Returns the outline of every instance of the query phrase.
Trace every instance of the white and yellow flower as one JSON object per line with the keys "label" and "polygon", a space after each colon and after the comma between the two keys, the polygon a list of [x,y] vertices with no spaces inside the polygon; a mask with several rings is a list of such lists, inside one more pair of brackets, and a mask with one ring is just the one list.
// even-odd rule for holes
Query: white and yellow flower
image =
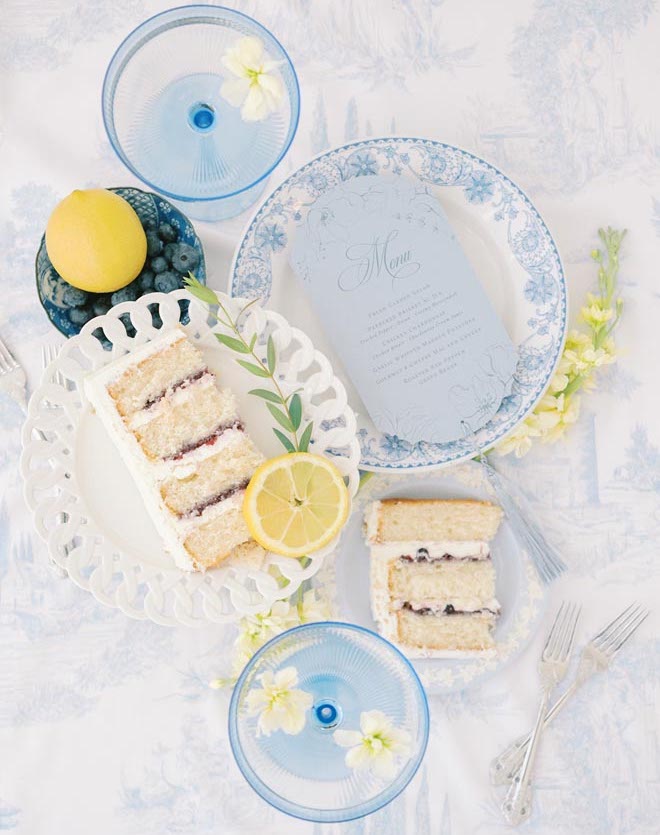
{"label": "white and yellow flower", "polygon": [[392,779],[397,773],[397,759],[410,753],[411,736],[405,731],[394,726],[391,719],[380,711],[375,710],[360,713],[360,731],[336,730],[332,737],[338,745],[351,749],[346,754],[345,760],[347,767],[359,770],[368,769],[374,774],[384,779]]}
{"label": "white and yellow flower", "polygon": [[331,610],[327,600],[318,596],[314,589],[310,589],[304,593],[301,604],[299,604],[299,609],[300,623],[309,623],[329,620],[331,616]]}
{"label": "white and yellow flower", "polygon": [[520,458],[527,454],[532,446],[533,438],[539,437],[541,433],[539,429],[535,424],[534,414],[524,421],[510,434],[501,442],[498,444],[496,449],[498,454],[503,455],[514,453],[515,457]]}
{"label": "white and yellow flower", "polygon": [[268,736],[273,732],[281,728],[286,734],[295,735],[302,731],[306,723],[307,713],[312,706],[313,698],[310,693],[296,688],[298,681],[298,674],[295,667],[289,666],[275,673],[268,671],[256,677],[262,686],[250,690],[245,698],[248,715],[257,717],[257,736],[263,735]]}
{"label": "white and yellow flower", "polygon": [[266,118],[279,107],[285,92],[282,80],[274,71],[280,63],[269,59],[260,38],[249,36],[240,39],[222,57],[222,64],[234,77],[224,81],[220,93],[232,106],[241,108],[241,116],[244,121],[260,121]]}
{"label": "white and yellow flower", "polygon": [[546,394],[540,401],[534,414],[540,433],[541,441],[545,443],[554,442],[562,436],[568,426],[576,422],[579,416],[580,399],[573,395],[567,396],[563,394],[558,395]]}
{"label": "white and yellow flower", "polygon": [[299,623],[298,615],[295,607],[291,606],[288,601],[277,601],[267,613],[243,616],[239,623],[239,635],[236,643],[236,647],[239,654],[247,654],[249,658],[262,646],[272,638]]}

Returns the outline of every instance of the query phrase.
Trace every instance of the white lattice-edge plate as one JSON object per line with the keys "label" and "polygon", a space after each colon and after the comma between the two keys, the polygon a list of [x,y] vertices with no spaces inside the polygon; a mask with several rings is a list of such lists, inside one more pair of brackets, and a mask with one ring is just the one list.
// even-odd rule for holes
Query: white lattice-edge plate
{"label": "white lattice-edge plate", "polygon": [[[98,600],[136,618],[147,618],[164,625],[233,621],[243,613],[260,611],[295,592],[302,581],[314,575],[336,545],[336,541],[310,556],[310,562],[304,570],[298,561],[270,554],[260,568],[234,563],[203,573],[186,573],[175,567],[147,513],[134,481],[81,392],[84,375],[157,336],[152,313],[157,313],[167,329],[185,321],[184,330],[204,354],[209,365],[236,394],[245,427],[267,456],[284,452],[273,433],[273,421],[262,400],[248,394],[256,379],[235,362],[235,355],[215,340],[213,322],[202,303],[191,301],[188,317],[183,317],[177,299],[190,298],[184,290],[166,294],[153,294],[120,305],[86,324],[81,333],[64,344],[57,360],[46,369],[41,385],[32,397],[24,430],[21,464],[27,502],[33,512],[37,531],[47,543],[51,557],[77,585],[92,592]],[[241,317],[243,333],[248,339],[257,334],[257,346],[265,346],[271,333],[276,348],[278,381],[285,394],[299,389],[303,407],[303,420],[315,422],[309,451],[330,455],[346,478],[351,496],[357,492],[359,452],[354,414],[348,405],[346,393],[325,356],[315,349],[307,336],[273,311],[253,307]],[[234,317],[244,305],[241,301],[220,296]],[[105,350],[92,331],[101,326],[112,350]],[[136,334],[129,336],[126,325],[132,325]]]}
{"label": "white lattice-edge plate", "polygon": [[[462,658],[416,658],[411,660],[428,692],[438,694],[456,691],[478,682],[500,670],[525,648],[531,638],[544,610],[545,591],[527,554],[518,542],[505,517],[492,544],[492,556],[496,574],[496,596],[503,608],[494,632],[497,648],[495,656],[466,656]],[[355,501],[352,516],[344,531],[337,551],[335,605],[340,618],[377,631],[370,609],[369,552],[363,537],[362,523],[365,507],[373,500],[387,498],[468,498],[494,500],[491,488],[480,464],[472,461],[439,471],[419,473],[414,475],[377,474],[363,487]]]}

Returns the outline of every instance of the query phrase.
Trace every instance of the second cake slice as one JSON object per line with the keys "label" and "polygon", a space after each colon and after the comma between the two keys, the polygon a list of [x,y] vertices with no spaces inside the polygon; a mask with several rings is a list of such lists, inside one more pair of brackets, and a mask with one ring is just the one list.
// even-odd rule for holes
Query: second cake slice
{"label": "second cake slice", "polygon": [[372,503],[367,510],[365,521],[367,538],[371,551],[371,589],[373,614],[383,635],[415,654],[443,654],[489,652],[495,648],[492,632],[500,607],[495,597],[495,574],[490,554],[490,542],[497,532],[502,516],[501,508],[491,503],[471,500],[433,500],[390,499]]}

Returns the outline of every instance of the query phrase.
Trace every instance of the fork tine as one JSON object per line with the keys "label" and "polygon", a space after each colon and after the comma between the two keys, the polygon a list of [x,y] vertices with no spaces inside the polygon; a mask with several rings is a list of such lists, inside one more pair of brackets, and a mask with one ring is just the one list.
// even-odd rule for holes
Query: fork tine
{"label": "fork tine", "polygon": [[640,604],[635,604],[630,609],[626,616],[620,620],[618,624],[613,629],[609,630],[605,638],[600,639],[597,646],[602,651],[607,651],[606,647],[612,644],[637,616],[642,610]]}
{"label": "fork tine", "polygon": [[3,362],[3,365],[6,365],[8,370],[12,368],[17,367],[17,363],[13,356],[2,340],[0,338],[0,358]]}
{"label": "fork tine", "polygon": [[596,644],[602,640],[608,638],[611,634],[612,630],[616,628],[619,623],[630,613],[632,609],[638,607],[639,603],[632,603],[609,623],[592,639],[592,643]]}
{"label": "fork tine", "polygon": [[551,628],[548,634],[542,655],[545,656],[551,654],[552,649],[558,628],[558,624],[562,621],[566,607],[566,603],[564,600],[561,604],[556,614]]}
{"label": "fork tine", "polygon": [[560,624],[559,624],[554,637],[550,653],[551,658],[559,655],[564,641],[564,637],[570,620],[572,609],[572,604],[566,604]]}
{"label": "fork tine", "polygon": [[631,623],[623,634],[619,635],[615,641],[614,646],[605,650],[613,655],[617,653],[646,619],[650,613],[649,610],[643,610],[633,622]]}
{"label": "fork tine", "polygon": [[641,606],[637,603],[632,603],[624,611],[596,635],[592,642],[599,649],[610,641],[622,627],[623,627],[641,611]]}
{"label": "fork tine", "polygon": [[577,605],[574,605],[572,610],[571,621],[569,625],[569,629],[566,634],[561,655],[563,660],[566,660],[569,656],[573,647],[578,621],[581,613],[581,606]]}

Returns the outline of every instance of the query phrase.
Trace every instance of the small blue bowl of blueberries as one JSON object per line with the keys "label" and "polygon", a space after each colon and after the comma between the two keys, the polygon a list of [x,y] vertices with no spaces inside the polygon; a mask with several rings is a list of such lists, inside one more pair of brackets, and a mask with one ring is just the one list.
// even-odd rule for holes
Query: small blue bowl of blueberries
{"label": "small blue bowl of blueberries", "polygon": [[[191,271],[202,284],[206,283],[205,263],[202,245],[190,221],[174,206],[161,196],[131,187],[119,187],[108,189],[128,201],[139,217],[147,238],[147,257],[142,271],[130,284],[112,293],[91,293],[72,286],[57,273],[47,254],[44,234],[36,257],[36,280],[39,299],[52,324],[67,337],[75,336],[90,319],[107,313],[109,309],[120,302],[133,301],[146,294],[154,292],[169,292],[182,288],[184,278]],[[180,300],[182,325],[188,322],[188,300]],[[127,316],[127,330],[130,337],[135,333]],[[154,327],[160,327],[161,321],[154,321]],[[159,320],[158,313],[153,313],[155,320]]]}

